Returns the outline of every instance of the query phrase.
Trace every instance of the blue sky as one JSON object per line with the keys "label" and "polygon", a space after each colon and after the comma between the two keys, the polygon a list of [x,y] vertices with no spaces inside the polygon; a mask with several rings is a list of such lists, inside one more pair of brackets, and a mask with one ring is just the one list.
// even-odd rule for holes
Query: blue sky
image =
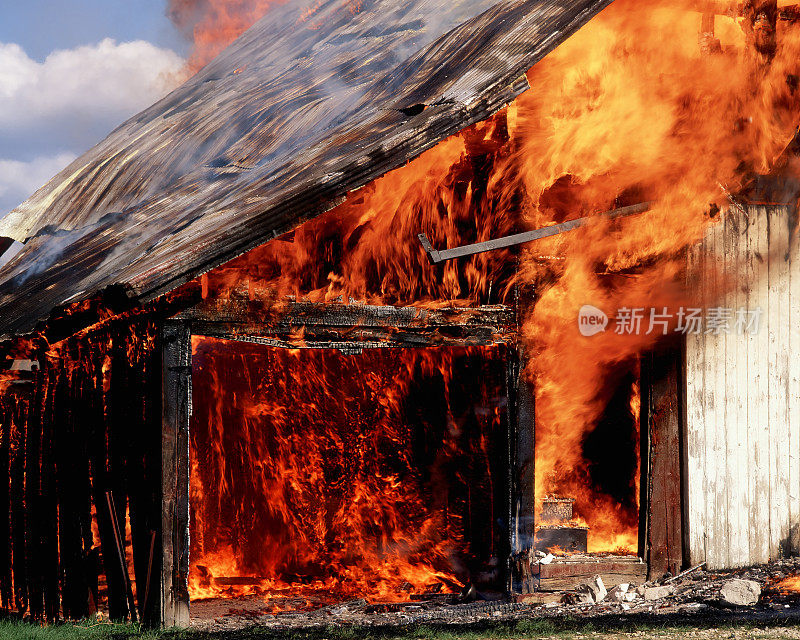
{"label": "blue sky", "polygon": [[165,0],[0,0],[0,42],[15,42],[21,44],[29,56],[41,62],[54,49],[67,49],[82,45],[98,42],[108,37],[119,41],[144,40],[186,55],[189,44],[179,35],[165,15]]}
{"label": "blue sky", "polygon": [[117,125],[158,99],[177,85],[189,45],[173,26],[165,14],[166,0],[0,0],[0,218],[75,158],[100,140]]}

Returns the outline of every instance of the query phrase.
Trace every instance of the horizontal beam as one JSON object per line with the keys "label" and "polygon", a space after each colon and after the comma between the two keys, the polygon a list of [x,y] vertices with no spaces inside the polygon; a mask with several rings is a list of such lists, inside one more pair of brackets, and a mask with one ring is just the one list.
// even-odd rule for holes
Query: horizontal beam
{"label": "horizontal beam", "polygon": [[505,306],[490,306],[466,308],[431,309],[332,303],[294,303],[272,306],[256,300],[226,299],[209,301],[184,311],[175,318],[189,322],[191,334],[260,343],[270,346],[290,348],[359,349],[385,347],[472,346],[514,342],[516,334],[516,317],[513,309]]}
{"label": "horizontal beam", "polygon": [[469,329],[459,326],[449,333],[435,332],[405,332],[375,331],[335,332],[320,333],[313,331],[307,332],[300,338],[292,338],[285,336],[270,336],[267,331],[260,331],[254,327],[234,327],[205,323],[192,326],[194,335],[233,341],[259,344],[269,347],[285,349],[317,349],[338,350],[344,353],[360,353],[365,350],[407,348],[428,348],[432,347],[447,348],[485,347],[501,345],[510,345],[516,343],[516,333],[499,333],[486,328]]}
{"label": "horizontal beam", "polygon": [[175,315],[174,320],[180,320],[256,324],[292,330],[300,326],[359,327],[394,327],[421,328],[437,326],[474,325],[515,325],[516,320],[513,308],[503,305],[439,308],[380,306],[357,303],[273,302],[232,296],[227,298],[206,300]]}
{"label": "horizontal beam", "polygon": [[652,205],[650,202],[624,207],[593,216],[586,217],[547,227],[478,243],[457,247],[440,251],[435,250],[424,232],[418,236],[421,244],[432,264],[436,264],[446,261],[510,247],[571,231],[583,226],[589,222],[598,218],[614,219],[645,212],[651,209]]}

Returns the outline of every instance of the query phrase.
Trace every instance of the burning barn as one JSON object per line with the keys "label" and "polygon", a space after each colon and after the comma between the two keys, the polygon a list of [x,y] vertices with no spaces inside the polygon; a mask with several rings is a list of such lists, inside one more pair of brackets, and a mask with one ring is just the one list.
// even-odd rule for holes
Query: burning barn
{"label": "burning barn", "polygon": [[[610,584],[644,579],[705,561],[711,567],[737,567],[799,552],[800,532],[800,353],[795,160],[800,37],[794,8],[767,3],[649,3],[599,0],[325,1],[316,3],[282,2],[180,88],[112,133],[0,222],[4,246],[25,245],[0,271],[0,323],[6,367],[0,379],[0,462],[9,477],[0,490],[0,600],[2,607],[45,619],[81,617],[104,605],[115,618],[138,616],[153,624],[187,624],[191,599],[257,596],[279,611],[361,598],[380,604],[471,589],[514,596],[565,589],[598,572]],[[552,552],[554,562],[534,565],[535,552]]]}

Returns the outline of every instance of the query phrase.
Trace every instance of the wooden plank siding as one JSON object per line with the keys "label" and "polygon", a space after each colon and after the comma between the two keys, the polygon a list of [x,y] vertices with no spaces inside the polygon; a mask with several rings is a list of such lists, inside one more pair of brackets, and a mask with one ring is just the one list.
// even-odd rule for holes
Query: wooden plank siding
{"label": "wooden plank siding", "polygon": [[[704,326],[702,333],[687,335],[685,357],[686,498],[688,558],[691,563],[707,562],[710,568],[727,568],[759,563],[798,551],[800,532],[800,324],[800,257],[793,229],[797,216],[788,206],[753,206],[733,211],[709,229],[703,242],[690,252],[687,265],[707,317],[710,308],[732,309],[728,330],[714,333]],[[761,311],[757,333],[739,332],[737,310]]]}
{"label": "wooden plank siding", "polygon": [[[130,523],[132,563],[128,570],[135,589],[140,619],[152,626],[160,621],[160,602],[154,597],[144,602],[152,530],[160,533],[161,503],[160,463],[160,394],[153,394],[153,383],[160,385],[161,354],[154,328],[147,319],[137,323],[115,322],[82,343],[76,339],[54,346],[36,343],[30,355],[41,365],[38,371],[5,372],[0,378],[0,462],[8,478],[0,487],[0,505],[8,508],[0,522],[0,595],[0,607],[15,616],[30,615],[35,621],[82,620],[99,608],[106,609],[112,620],[125,620],[130,614],[105,491],[112,491],[120,524]],[[160,572],[150,582],[151,592],[157,595]]]}

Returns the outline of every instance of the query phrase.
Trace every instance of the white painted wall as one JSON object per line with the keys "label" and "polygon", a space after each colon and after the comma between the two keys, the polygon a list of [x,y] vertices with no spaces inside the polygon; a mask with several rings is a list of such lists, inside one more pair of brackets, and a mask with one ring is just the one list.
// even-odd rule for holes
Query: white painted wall
{"label": "white painted wall", "polygon": [[758,333],[739,335],[733,328],[730,333],[688,335],[686,343],[686,394],[688,535],[691,564],[707,561],[710,568],[737,567],[769,560],[788,550],[798,554],[800,547],[800,254],[787,207],[750,206],[746,211],[733,212],[709,229],[704,242],[689,253],[689,271],[699,275],[694,283],[705,307],[763,309]]}

